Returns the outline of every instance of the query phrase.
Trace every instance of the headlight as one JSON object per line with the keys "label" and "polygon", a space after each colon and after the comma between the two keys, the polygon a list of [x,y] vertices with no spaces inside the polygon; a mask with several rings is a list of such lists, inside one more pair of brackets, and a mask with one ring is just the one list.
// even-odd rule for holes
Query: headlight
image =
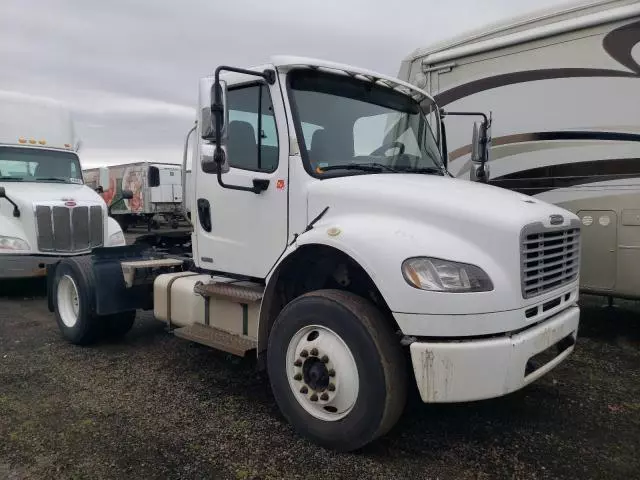
{"label": "headlight", "polygon": [[122,246],[126,244],[124,234],[121,232],[117,232],[113,234],[112,234],[109,239],[109,246]]}
{"label": "headlight", "polygon": [[493,290],[493,285],[488,275],[480,268],[474,265],[427,257],[416,257],[405,260],[402,265],[403,278],[412,286],[423,290],[445,292],[480,292]]}
{"label": "headlight", "polygon": [[13,251],[29,251],[30,247],[28,243],[24,240],[16,237],[0,236],[0,251],[10,250]]}

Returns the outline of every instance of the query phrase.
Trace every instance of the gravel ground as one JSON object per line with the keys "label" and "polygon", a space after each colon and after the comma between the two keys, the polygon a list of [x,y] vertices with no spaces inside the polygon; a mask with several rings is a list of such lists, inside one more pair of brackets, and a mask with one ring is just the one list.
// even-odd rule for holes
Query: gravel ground
{"label": "gravel ground", "polygon": [[334,454],[297,437],[278,412],[265,376],[255,372],[253,360],[239,360],[171,336],[145,312],[123,342],[83,348],[66,344],[59,335],[53,317],[47,312],[42,282],[18,283],[0,284],[0,473],[0,479],[215,478],[227,479],[362,478],[464,479],[469,478],[639,478],[640,472],[640,307],[631,302],[618,302],[614,309],[603,308],[602,299],[585,300],[577,349],[568,361],[531,386],[500,399],[457,405],[423,405],[414,393],[398,426],[388,435],[355,454]]}

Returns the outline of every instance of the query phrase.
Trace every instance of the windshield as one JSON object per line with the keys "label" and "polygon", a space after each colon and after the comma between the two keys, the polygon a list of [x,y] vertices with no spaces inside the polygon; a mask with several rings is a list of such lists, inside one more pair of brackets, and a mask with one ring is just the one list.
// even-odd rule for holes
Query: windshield
{"label": "windshield", "polygon": [[430,173],[444,175],[444,168],[434,133],[419,104],[408,96],[394,90],[350,77],[309,70],[298,70],[289,74],[291,97],[299,129],[298,135],[303,137],[301,144],[303,158],[309,171],[319,176],[339,174],[398,172]]}
{"label": "windshield", "polygon": [[53,183],[68,183],[83,184],[82,174],[78,157],[75,153],[32,148],[0,147],[0,181],[48,182]]}

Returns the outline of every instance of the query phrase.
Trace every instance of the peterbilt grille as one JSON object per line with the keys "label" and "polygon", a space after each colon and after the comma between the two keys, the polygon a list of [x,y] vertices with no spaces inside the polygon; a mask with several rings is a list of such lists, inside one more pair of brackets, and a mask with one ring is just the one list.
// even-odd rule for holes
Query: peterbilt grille
{"label": "peterbilt grille", "polygon": [[38,247],[39,251],[58,252],[79,252],[103,245],[103,212],[101,206],[80,206],[74,207],[37,205],[35,211]]}
{"label": "peterbilt grille", "polygon": [[580,228],[576,227],[557,229],[546,229],[540,224],[526,226],[522,233],[521,252],[521,265],[522,293],[524,298],[530,298],[552,290],[574,281],[577,277],[579,272],[580,250]]}

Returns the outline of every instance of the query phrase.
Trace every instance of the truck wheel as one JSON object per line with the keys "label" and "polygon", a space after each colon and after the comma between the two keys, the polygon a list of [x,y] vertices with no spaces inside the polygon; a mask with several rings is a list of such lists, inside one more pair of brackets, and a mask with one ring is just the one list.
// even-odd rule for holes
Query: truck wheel
{"label": "truck wheel", "polygon": [[388,432],[396,423],[404,408],[407,390],[405,361],[400,344],[392,328],[378,309],[368,301],[351,293],[333,290],[321,290],[304,295],[288,304],[278,316],[269,336],[267,363],[273,394],[284,416],[300,434],[325,447],[340,451],[351,451],[359,448]]}
{"label": "truck wheel", "polygon": [[61,261],[56,270],[52,289],[54,310],[57,323],[64,338],[74,344],[85,345],[97,340],[100,330],[100,323],[98,317],[93,313],[94,291],[94,280],[91,259],[87,257],[76,257]]}
{"label": "truck wheel", "polygon": [[126,335],[131,329],[135,321],[136,311],[134,310],[101,317],[105,333],[109,338],[118,339]]}

